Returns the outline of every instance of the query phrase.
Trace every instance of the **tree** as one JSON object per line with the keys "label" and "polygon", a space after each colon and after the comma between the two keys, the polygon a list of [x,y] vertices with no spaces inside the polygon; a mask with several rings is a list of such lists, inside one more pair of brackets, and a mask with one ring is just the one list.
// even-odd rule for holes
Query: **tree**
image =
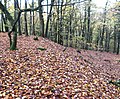
{"label": "tree", "polygon": [[[12,50],[16,50],[17,48],[17,32],[16,25],[18,21],[20,18],[22,12],[35,11],[37,11],[39,8],[39,6],[33,9],[34,8],[30,9],[32,8],[24,9],[20,9],[19,7],[18,15],[16,19],[14,20],[13,18],[5,7],[1,2],[0,0],[0,8],[4,13],[7,17],[10,22],[10,23],[12,27],[11,31],[8,32],[8,34],[10,41],[10,49]],[[13,38],[12,40],[11,33],[14,32]]]}
{"label": "tree", "polygon": [[[18,34],[21,35],[22,35],[21,30],[21,17],[18,21]],[[16,0],[18,7],[17,5],[17,10],[18,10],[20,6],[21,9],[21,0],[20,1],[20,5],[18,1],[19,0]]]}
{"label": "tree", "polygon": [[114,28],[114,53],[115,51],[117,55],[118,54],[120,53],[120,17],[119,13],[120,11],[120,7],[119,9],[120,3],[118,2],[117,2],[114,8],[115,12],[115,14],[113,14],[113,15],[115,19],[114,23],[115,21]]}
{"label": "tree", "polygon": [[118,32],[118,37],[117,48],[117,54],[119,54],[120,48],[120,29]]}
{"label": "tree", "polygon": [[[34,11],[33,11],[32,24],[32,34],[35,35],[35,18],[34,20],[35,16]],[[32,0],[32,9],[34,9],[34,0]]]}
{"label": "tree", "polygon": [[89,0],[88,3],[88,13],[87,26],[87,34],[88,32],[87,37],[87,43],[90,43],[91,41],[91,35],[92,37],[90,29],[91,23],[90,25],[91,21],[90,23],[91,19],[90,20],[91,15],[90,17],[91,13],[90,15],[91,9],[91,0]]}
{"label": "tree", "polygon": [[[25,35],[28,36],[28,32],[27,19],[27,12],[24,12],[24,16],[25,26]],[[25,9],[27,9],[27,0],[25,0]]]}
{"label": "tree", "polygon": [[46,27],[45,32],[45,37],[48,37],[48,31],[49,21],[51,16],[52,10],[54,3],[55,0],[51,0],[51,4],[49,13],[47,17]]}
{"label": "tree", "polygon": [[[8,24],[7,21],[7,16],[2,14],[2,16],[5,26],[5,32],[8,32],[9,30]],[[4,0],[4,4],[6,9],[7,9],[7,0]]]}
{"label": "tree", "polygon": [[117,46],[116,48],[117,42],[117,34],[116,36],[117,32],[116,34],[117,30],[117,29],[115,25],[114,26],[114,44],[113,53],[116,53],[116,50]]}
{"label": "tree", "polygon": [[14,24],[16,24],[16,22],[14,23],[13,24],[14,20],[13,18],[5,7],[1,2],[0,0],[0,8],[4,13],[7,17],[10,22],[11,26],[13,25],[12,32],[13,31],[14,31],[13,40],[13,42],[11,36],[11,32],[8,32],[8,34],[10,41],[10,48],[11,50],[15,50],[17,45],[17,32],[15,27]]}
{"label": "tree", "polygon": [[43,38],[44,36],[44,21],[43,14],[42,1],[44,0],[38,0],[39,10],[39,14],[40,26],[40,32],[39,36],[41,34]]}
{"label": "tree", "polygon": [[63,0],[61,1],[60,12],[60,18],[59,29],[59,33],[60,31],[58,38],[58,43],[62,45],[63,45],[63,33],[62,35],[63,29],[63,25],[62,27],[63,19]]}
{"label": "tree", "polygon": [[105,31],[105,28],[106,24],[105,26],[106,22],[106,18],[107,10],[108,0],[107,1],[105,5],[104,13],[103,22],[103,27],[102,32],[100,36],[100,48],[103,48],[103,43]]}

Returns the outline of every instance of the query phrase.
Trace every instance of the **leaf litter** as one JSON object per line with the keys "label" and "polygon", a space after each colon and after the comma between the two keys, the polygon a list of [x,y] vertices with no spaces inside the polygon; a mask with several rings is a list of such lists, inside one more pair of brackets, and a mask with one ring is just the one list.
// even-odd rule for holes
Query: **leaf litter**
{"label": "leaf litter", "polygon": [[[14,51],[11,51],[7,48],[9,48],[9,41],[6,33],[0,33],[0,39],[1,37],[0,44],[0,99],[116,99],[114,98],[119,99],[120,97],[120,88],[108,83],[109,80],[115,80],[120,79],[120,55],[117,55],[110,53],[95,51],[90,51],[82,50],[79,54],[74,48],[70,48],[68,47],[64,52],[63,49],[66,48],[49,40],[41,37],[39,37],[39,41],[37,41],[33,40],[34,36],[24,37],[26,36],[19,36],[18,39],[18,50]],[[42,51],[37,49],[40,46],[46,49]]]}

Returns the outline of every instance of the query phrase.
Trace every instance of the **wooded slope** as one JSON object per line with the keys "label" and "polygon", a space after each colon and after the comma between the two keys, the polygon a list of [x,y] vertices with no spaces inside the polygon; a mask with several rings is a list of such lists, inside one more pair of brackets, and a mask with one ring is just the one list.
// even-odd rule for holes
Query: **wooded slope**
{"label": "wooded slope", "polygon": [[[46,39],[45,39],[41,37],[40,36],[38,41],[33,40],[34,37],[32,36],[29,37],[21,36],[18,37],[18,50],[14,51],[11,51],[8,49],[9,45],[9,41],[6,33],[0,33],[0,98],[7,99],[9,98],[12,99],[28,98],[33,99],[33,98],[38,99],[48,99],[46,98],[53,99],[76,99],[77,97],[81,99],[93,99],[93,97],[97,99],[103,99],[107,98],[111,99],[120,98],[120,88],[111,84],[107,84],[109,80],[116,80],[120,78],[120,55],[118,55],[102,52],[91,51],[81,50],[80,52],[75,49],[71,48],[67,48],[65,51],[65,47],[64,47]],[[41,50],[38,48],[42,47],[46,49],[47,50]]]}

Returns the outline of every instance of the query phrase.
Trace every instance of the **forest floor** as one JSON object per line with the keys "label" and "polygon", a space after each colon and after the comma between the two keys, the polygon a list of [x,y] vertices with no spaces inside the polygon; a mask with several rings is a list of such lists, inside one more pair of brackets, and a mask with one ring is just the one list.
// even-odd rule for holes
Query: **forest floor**
{"label": "forest floor", "polygon": [[[8,33],[0,33],[0,99],[120,99],[120,87],[114,86],[116,85],[108,84],[109,79],[110,80],[116,80],[120,79],[120,55],[116,55],[112,53],[100,52],[99,51],[81,50],[79,53],[76,49],[72,48],[68,48],[64,51],[65,47],[55,43],[47,39],[41,37],[40,36],[38,41],[33,40],[34,36],[24,37],[26,36],[18,36],[18,42],[17,46],[18,50],[14,51],[11,51],[7,48],[9,48],[9,40],[7,34]],[[46,49],[47,50],[40,50],[37,48],[42,47]]]}

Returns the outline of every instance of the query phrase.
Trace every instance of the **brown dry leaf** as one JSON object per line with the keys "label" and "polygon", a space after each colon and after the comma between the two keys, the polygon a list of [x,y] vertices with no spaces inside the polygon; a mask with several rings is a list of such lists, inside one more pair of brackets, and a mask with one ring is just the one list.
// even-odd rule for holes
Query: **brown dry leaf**
{"label": "brown dry leaf", "polygon": [[[1,33],[1,37],[0,50],[0,63],[0,98],[9,98],[14,99],[27,98],[46,99],[44,98],[55,99],[55,98],[62,99],[74,99],[78,98],[83,99],[94,99],[92,98],[99,99],[103,99],[107,98],[109,99],[120,98],[120,88],[116,87],[117,86],[107,84],[108,79],[109,80],[115,80],[120,78],[120,63],[115,61],[116,60],[120,59],[120,55],[118,56],[113,54],[102,52],[89,51],[81,50],[81,53],[77,53],[76,49],[70,48],[69,47],[63,52],[64,47],[46,39],[41,37],[39,37],[39,41],[37,42],[33,40],[33,36],[30,36],[26,38],[25,36],[19,36],[18,39],[18,50],[14,51],[7,50],[5,49],[9,47],[9,42],[7,38],[7,34]],[[40,51],[36,49],[40,46],[41,46],[47,49],[48,50]]]}

